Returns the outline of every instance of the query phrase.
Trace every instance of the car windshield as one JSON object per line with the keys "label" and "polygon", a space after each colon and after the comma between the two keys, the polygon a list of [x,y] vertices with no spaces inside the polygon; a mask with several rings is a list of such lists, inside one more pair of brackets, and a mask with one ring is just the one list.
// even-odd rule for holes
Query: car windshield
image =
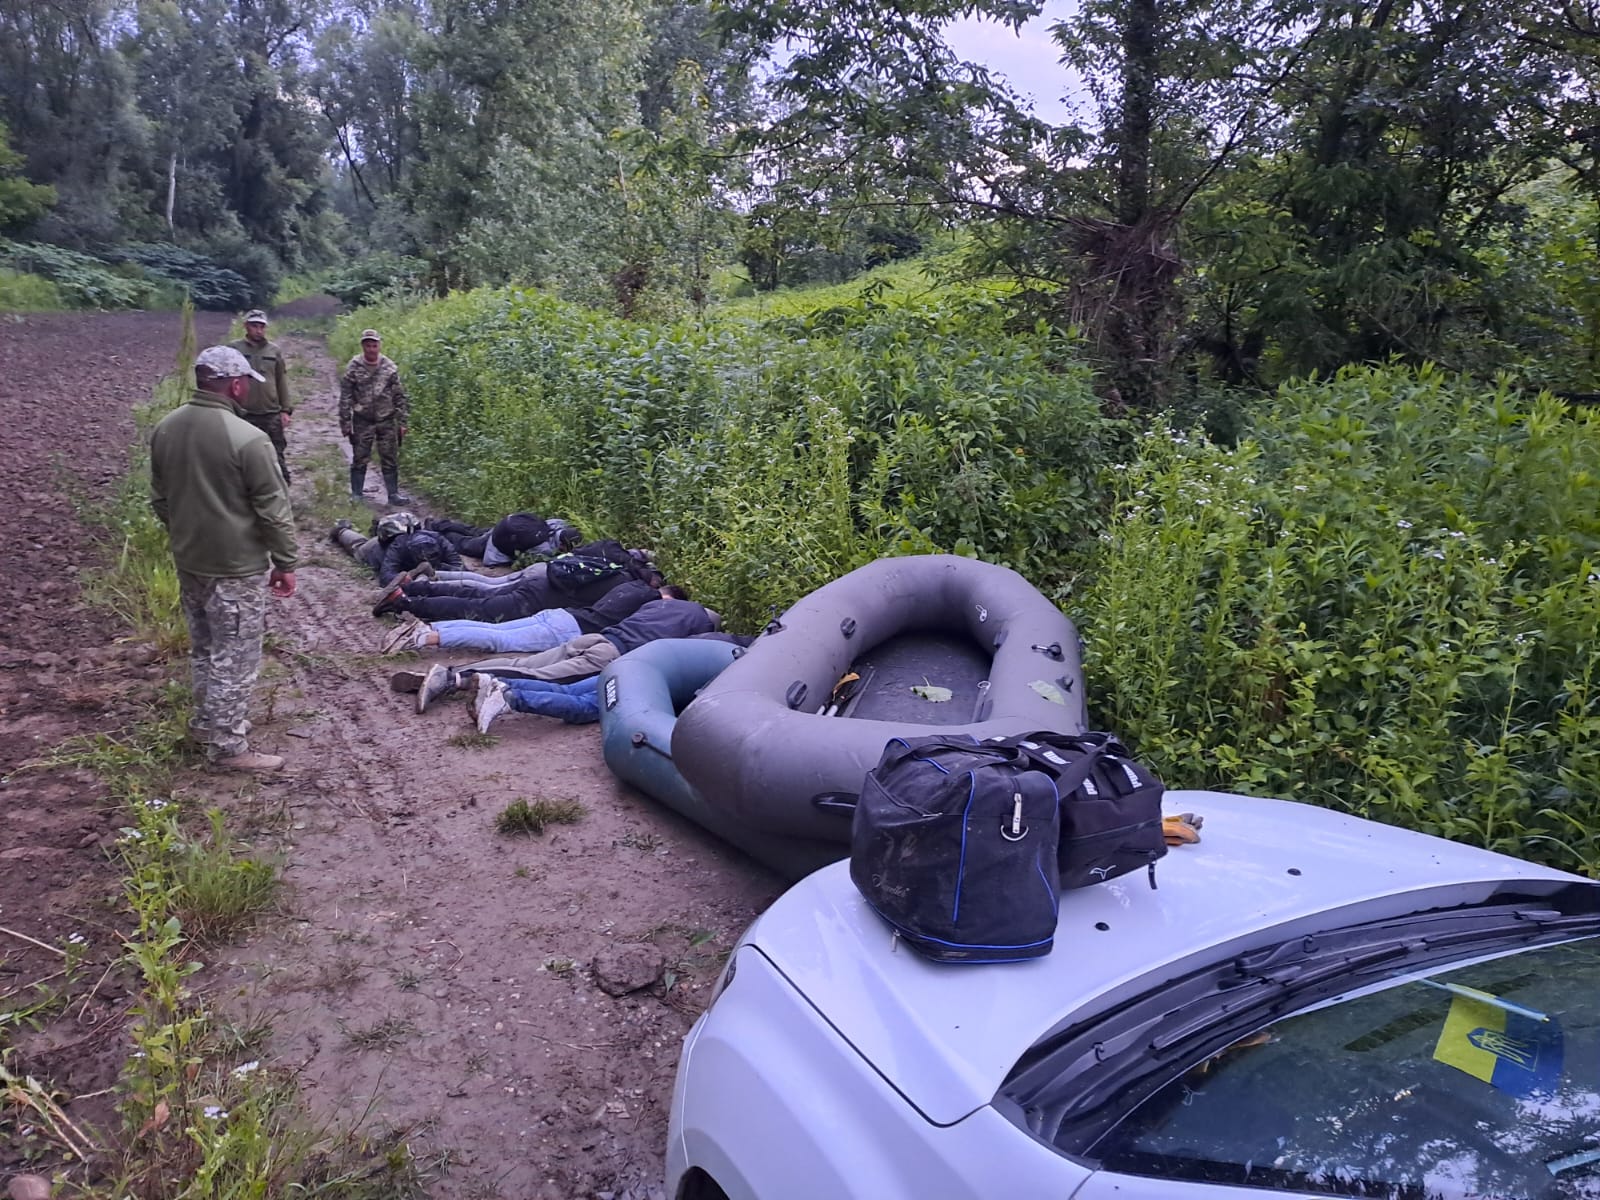
{"label": "car windshield", "polygon": [[1331,1194],[1440,1200],[1488,1197],[1536,1199],[1600,1198],[1600,939],[1589,937],[1419,974],[1405,974],[1256,1029],[1170,1080],[1099,1137],[1086,1156],[1108,1172]]}

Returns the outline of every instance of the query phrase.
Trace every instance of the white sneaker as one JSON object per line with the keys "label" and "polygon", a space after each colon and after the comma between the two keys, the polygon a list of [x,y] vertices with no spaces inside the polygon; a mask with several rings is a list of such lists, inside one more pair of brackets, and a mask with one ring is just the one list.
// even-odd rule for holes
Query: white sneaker
{"label": "white sneaker", "polygon": [[433,700],[456,691],[459,686],[459,679],[453,670],[440,663],[432,664],[422,679],[417,693],[416,710],[419,714],[424,713]]}
{"label": "white sneaker", "polygon": [[481,672],[477,677],[478,681],[473,710],[477,730],[481,734],[488,734],[491,723],[500,715],[507,711],[509,707],[505,685],[493,675]]}
{"label": "white sneaker", "polygon": [[412,631],[412,648],[418,651],[431,649],[432,645],[426,639],[436,631],[431,624],[418,620],[413,620]]}

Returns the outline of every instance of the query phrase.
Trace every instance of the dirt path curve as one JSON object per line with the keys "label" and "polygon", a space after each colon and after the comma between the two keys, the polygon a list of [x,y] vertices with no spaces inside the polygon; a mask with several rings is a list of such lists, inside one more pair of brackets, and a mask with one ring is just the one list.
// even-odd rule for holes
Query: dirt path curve
{"label": "dirt path curve", "polygon": [[[256,746],[289,758],[285,779],[214,794],[287,842],[285,914],[205,973],[232,1008],[270,1023],[268,1060],[298,1068],[303,1088],[319,1113],[406,1130],[414,1152],[440,1172],[436,1197],[657,1197],[676,1052],[736,934],[781,888],[776,878],[615,781],[600,760],[598,729],[515,715],[497,722],[495,745],[474,745],[466,704],[443,703],[422,717],[385,683],[396,662],[375,654],[384,625],[368,615],[376,586],[326,537],[333,518],[351,507],[341,493],[347,457],[337,431],[335,368],[317,341],[282,339],[301,398],[289,450],[303,558],[296,598],[270,606],[271,665],[258,692]],[[532,838],[499,835],[493,817],[515,798],[576,798],[588,811],[581,821]],[[651,947],[665,965],[660,981],[617,998],[597,986],[591,964],[631,942]]]}

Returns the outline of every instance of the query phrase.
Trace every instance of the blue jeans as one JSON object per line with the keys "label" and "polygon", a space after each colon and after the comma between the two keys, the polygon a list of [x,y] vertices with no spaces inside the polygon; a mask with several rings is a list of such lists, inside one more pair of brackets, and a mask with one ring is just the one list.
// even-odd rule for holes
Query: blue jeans
{"label": "blue jeans", "polygon": [[501,653],[516,653],[529,654],[549,649],[580,636],[581,630],[576,620],[564,609],[550,609],[529,616],[500,623],[490,623],[466,620],[444,620],[432,625],[439,636],[439,648],[479,648]]}
{"label": "blue jeans", "polygon": [[568,684],[504,677],[502,681],[507,689],[509,706],[515,711],[559,718],[569,724],[593,723],[599,719],[599,707],[597,691],[599,676]]}

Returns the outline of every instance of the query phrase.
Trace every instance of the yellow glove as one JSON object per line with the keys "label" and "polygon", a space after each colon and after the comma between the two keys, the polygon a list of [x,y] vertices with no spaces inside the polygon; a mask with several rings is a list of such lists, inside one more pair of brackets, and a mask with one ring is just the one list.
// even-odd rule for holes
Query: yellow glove
{"label": "yellow glove", "polygon": [[1179,815],[1164,817],[1162,821],[1162,830],[1165,842],[1170,846],[1199,843],[1200,839],[1199,829],[1203,824],[1203,818],[1193,813],[1184,813]]}

